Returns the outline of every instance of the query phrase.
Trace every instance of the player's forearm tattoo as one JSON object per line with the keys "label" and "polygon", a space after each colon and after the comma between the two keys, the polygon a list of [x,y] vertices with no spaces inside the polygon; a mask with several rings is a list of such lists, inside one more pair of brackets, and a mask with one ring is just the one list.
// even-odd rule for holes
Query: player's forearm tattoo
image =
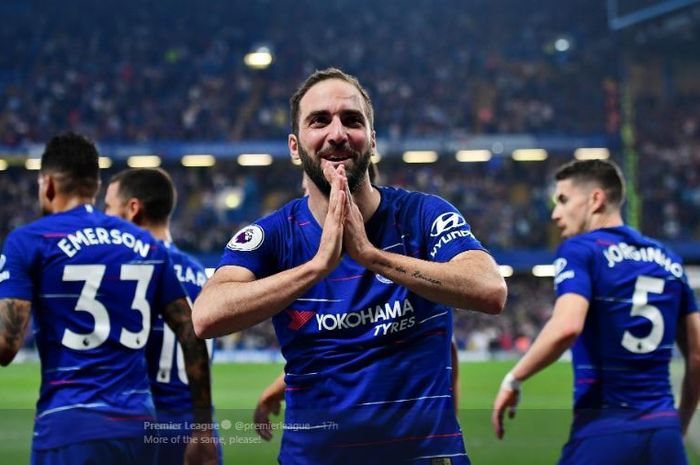
{"label": "player's forearm tattoo", "polygon": [[176,334],[183,351],[193,404],[195,419],[197,423],[211,422],[211,396],[210,381],[209,358],[205,342],[195,336],[191,318],[191,309],[185,298],[171,302],[164,310],[164,317],[167,323]]}
{"label": "player's forearm tattoo", "polygon": [[429,283],[441,286],[442,282],[441,281],[423,274],[419,271],[417,269],[412,275],[413,277],[429,282]]}
{"label": "player's forearm tattoo", "polygon": [[371,264],[381,266],[387,268],[391,268],[391,264],[389,262],[382,260],[374,260]]}
{"label": "player's forearm tattoo", "polygon": [[30,301],[14,299],[2,299],[0,302],[0,348],[8,352],[3,354],[3,362],[9,363],[21,346],[29,319],[30,311]]}
{"label": "player's forearm tattoo", "polygon": [[[381,260],[375,260],[372,264],[382,267],[390,269],[403,274],[408,274],[407,270],[399,265],[395,266],[391,265],[389,262]],[[424,275],[421,271],[417,270],[411,274],[412,277],[440,286],[443,284],[440,280]]]}
{"label": "player's forearm tattoo", "polygon": [[407,270],[399,265],[395,267],[390,263],[386,261],[382,260],[376,260],[372,262],[375,266],[376,265],[396,271],[400,273],[405,274],[407,273]]}

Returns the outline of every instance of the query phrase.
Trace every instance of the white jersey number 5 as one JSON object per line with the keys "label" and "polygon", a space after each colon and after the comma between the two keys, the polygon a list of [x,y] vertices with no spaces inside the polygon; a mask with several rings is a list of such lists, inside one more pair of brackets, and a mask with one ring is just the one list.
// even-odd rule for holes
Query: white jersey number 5
{"label": "white jersey number 5", "polygon": [[628,330],[623,333],[622,346],[631,352],[639,354],[645,354],[654,351],[662,341],[664,333],[664,322],[662,313],[658,308],[652,305],[648,304],[648,293],[663,294],[665,281],[663,279],[646,276],[639,276],[637,279],[632,300],[631,316],[639,316],[647,319],[651,322],[652,326],[651,330],[648,335],[642,338],[635,337]]}

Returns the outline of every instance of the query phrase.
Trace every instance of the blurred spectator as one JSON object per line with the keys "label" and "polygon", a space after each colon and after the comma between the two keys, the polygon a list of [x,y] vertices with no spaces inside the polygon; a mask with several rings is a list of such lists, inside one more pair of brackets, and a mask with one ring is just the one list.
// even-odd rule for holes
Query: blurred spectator
{"label": "blurred spectator", "polygon": [[[284,139],[289,131],[287,100],[300,80],[314,69],[333,65],[354,73],[367,83],[377,111],[376,131],[383,138],[446,137],[465,140],[476,134],[528,133],[573,135],[603,133],[614,136],[620,131],[622,91],[613,37],[607,27],[604,3],[573,0],[564,8],[556,0],[541,0],[536,8],[517,0],[433,1],[355,0],[278,2],[234,0],[197,6],[183,0],[163,2],[119,2],[16,0],[23,7],[3,9],[3,26],[0,30],[0,145],[13,147],[26,142],[44,142],[58,130],[75,129],[101,142]],[[664,240],[700,240],[700,81],[696,77],[698,51],[692,46],[681,66],[672,61],[667,49],[640,46],[626,83],[633,92],[634,124],[639,162],[637,189],[642,208],[641,231]],[[492,250],[553,248],[560,239],[550,225],[550,172],[561,160],[556,153],[547,162],[526,164],[495,156],[489,163],[464,164],[442,159],[434,165],[408,165],[386,156],[379,166],[386,184],[440,194],[464,213],[479,238]],[[278,160],[267,168],[245,168],[221,161],[213,168],[187,169],[177,165],[166,166],[181,194],[172,227],[186,251],[218,255],[232,234],[246,223],[283,205],[298,194],[301,172]],[[501,319],[455,311],[455,335],[460,349],[521,350],[531,341],[551,311],[551,282],[521,277],[509,279],[509,306]],[[11,229],[35,219],[36,174],[13,167],[0,175],[0,243]],[[219,341],[231,348],[274,347],[275,338],[268,323]],[[244,67],[243,56],[261,42],[274,51],[274,65],[262,72]],[[571,49],[555,51],[554,40],[566,36]],[[328,19],[344,17],[352,10],[352,21],[335,22]]]}
{"label": "blurred spectator", "polygon": [[[564,10],[553,0],[542,0],[535,9],[514,0],[496,3],[485,0],[470,2],[417,0],[408,7],[403,1],[338,0],[321,4],[312,0],[294,2],[246,1],[209,2],[196,8],[184,1],[142,2],[127,0],[118,4],[81,0],[60,4],[46,0],[33,0],[26,9],[6,12],[0,37],[0,143],[11,146],[27,141],[44,141],[59,130],[71,128],[102,142],[174,139],[238,140],[284,137],[288,131],[287,100],[307,72],[333,64],[359,76],[365,81],[378,108],[376,126],[379,135],[396,137],[480,133],[569,133],[602,132],[606,124],[602,85],[614,71],[602,3],[596,7],[582,0],[570,1]],[[265,71],[253,71],[243,66],[243,56],[259,42],[271,46],[275,63]],[[568,52],[556,51],[552,45],[566,22],[573,46]],[[340,27],[328,18],[344,16],[348,10],[356,13]],[[341,33],[345,37],[332,48],[325,45]],[[566,19],[577,16],[576,24]]]}

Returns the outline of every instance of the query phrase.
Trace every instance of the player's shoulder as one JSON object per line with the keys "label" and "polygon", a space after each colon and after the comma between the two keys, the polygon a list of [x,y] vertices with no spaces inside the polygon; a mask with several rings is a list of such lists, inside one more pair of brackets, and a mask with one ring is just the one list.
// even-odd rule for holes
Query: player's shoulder
{"label": "player's shoulder", "polygon": [[380,186],[378,189],[382,197],[382,201],[389,203],[397,208],[411,210],[414,214],[417,208],[426,208],[431,211],[435,208],[439,208],[450,205],[448,201],[436,195],[418,191],[411,191],[403,188],[384,186]]}
{"label": "player's shoulder", "polygon": [[589,235],[600,248],[607,249],[612,253],[620,255],[636,255],[638,251],[643,249],[648,250],[652,249],[661,252],[665,256],[677,261],[681,258],[665,244],[659,240],[643,234],[634,228],[626,225],[616,227],[604,228],[592,231]]}
{"label": "player's shoulder", "polygon": [[16,228],[11,232],[11,236],[15,237],[30,238],[45,238],[58,237],[70,232],[81,228],[90,226],[94,221],[90,221],[89,218],[94,215],[100,215],[101,213],[91,205],[86,204],[61,212],[48,214],[25,225]]}
{"label": "player's shoulder", "polygon": [[292,224],[313,220],[312,216],[308,208],[307,197],[291,200],[280,208],[260,218],[236,231],[227,243],[226,248],[232,251],[252,251],[257,249],[268,239],[272,237],[284,237],[288,235]]}
{"label": "player's shoulder", "polygon": [[597,245],[600,245],[601,241],[605,241],[596,230],[576,235],[568,238],[561,242],[557,249],[556,254],[557,257],[565,257],[573,255],[584,255],[593,251],[596,249]]}
{"label": "player's shoulder", "polygon": [[681,257],[666,244],[658,239],[645,235],[635,230],[631,230],[633,235],[635,232],[636,234],[638,246],[645,247],[649,247],[663,251],[666,256],[671,257],[676,261],[681,261]]}
{"label": "player's shoulder", "polygon": [[388,186],[375,186],[379,191],[383,199],[397,201],[420,201],[431,196],[430,194],[418,191],[413,191],[398,187]]}
{"label": "player's shoulder", "polygon": [[173,263],[176,264],[182,264],[201,271],[204,271],[204,267],[200,261],[192,255],[188,253],[183,251],[173,243],[168,243],[161,241],[161,243],[165,248],[170,255]]}
{"label": "player's shoulder", "polygon": [[308,216],[310,213],[308,207],[308,197],[300,197],[291,200],[278,209],[260,218],[253,223],[267,227],[277,227],[292,222],[293,219],[297,219]]}
{"label": "player's shoulder", "polygon": [[570,237],[561,242],[561,246],[567,247],[578,246],[590,246],[601,240],[601,236],[595,232],[587,232]]}
{"label": "player's shoulder", "polygon": [[108,215],[93,206],[94,205],[85,204],[66,211],[47,215],[21,228],[34,233],[53,232],[67,232],[80,230],[86,228],[118,229],[132,234],[137,237],[151,241],[155,241],[149,232],[137,226],[130,222],[115,216]]}

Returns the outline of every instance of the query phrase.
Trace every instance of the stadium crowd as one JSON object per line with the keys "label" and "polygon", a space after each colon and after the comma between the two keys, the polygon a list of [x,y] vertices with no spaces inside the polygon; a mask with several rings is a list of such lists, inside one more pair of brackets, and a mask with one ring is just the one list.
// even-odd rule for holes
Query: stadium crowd
{"label": "stadium crowd", "polygon": [[[409,169],[399,160],[384,159],[380,164],[382,183],[441,195],[462,210],[478,237],[492,250],[554,248],[558,242],[558,231],[549,222],[551,185],[546,181],[559,160],[555,158],[541,163],[520,163],[505,159],[482,164],[461,164],[449,160],[430,165],[411,165]],[[218,163],[215,168],[190,169],[177,165],[164,166],[171,174],[180,194],[172,228],[176,241],[182,249],[192,252],[219,254],[234,232],[258,216],[272,211],[301,193],[301,171],[285,161],[278,161],[267,167],[246,168],[230,163]],[[640,152],[645,170],[639,187],[643,208],[643,227],[667,240],[700,238],[700,184],[697,179],[700,152],[691,153],[681,166],[644,148]],[[525,348],[549,315],[552,303],[551,281],[544,279],[518,277],[509,279],[508,311],[498,318],[468,313],[455,313],[455,335],[460,348],[482,350]],[[0,195],[13,200],[0,206],[1,241],[12,228],[30,222],[38,213],[35,206],[35,172],[13,168],[1,174]],[[261,349],[277,346],[271,325],[266,323],[220,342],[229,348]],[[240,203],[236,209],[226,205],[230,195],[238,198]],[[116,167],[103,172],[103,181],[110,177]],[[661,182],[646,177],[661,176]]]}
{"label": "stadium crowd", "polygon": [[[3,50],[0,67],[0,143],[11,146],[28,141],[44,141],[59,130],[71,128],[101,141],[269,139],[286,136],[288,128],[287,100],[302,77],[313,69],[333,65],[360,76],[368,83],[377,111],[376,130],[387,137],[491,133],[587,133],[605,131],[604,87],[614,72],[602,8],[595,10],[582,1],[564,11],[557,7],[532,9],[513,1],[507,8],[482,0],[464,9],[457,0],[441,2],[417,1],[408,10],[397,0],[382,2],[340,0],[329,4],[330,12],[318,9],[314,1],[288,2],[268,9],[267,2],[214,2],[206,8],[190,8],[186,2],[134,2],[131,8],[117,9],[83,0],[60,6],[45,1],[27,2],[27,8],[7,11],[1,37]],[[267,45],[274,55],[274,65],[263,72],[247,69],[242,57],[258,45]],[[360,12],[342,27],[345,38],[332,48],[324,45],[338,36],[337,25],[327,19],[349,10]],[[563,35],[559,24],[576,9],[586,8],[585,20]],[[564,37],[570,49],[557,51],[553,43]],[[400,34],[391,25],[397,25],[416,34]]]}
{"label": "stadium crowd", "polygon": [[[507,6],[482,0],[462,9],[458,0],[413,2],[409,10],[396,1],[338,0],[327,5],[331,12],[319,10],[314,1],[282,2],[269,9],[269,2],[214,2],[206,8],[193,8],[184,1],[134,3],[132,8],[113,10],[110,5],[82,0],[61,5],[39,0],[32,2],[11,2],[0,7],[6,20],[0,32],[0,145],[15,147],[28,142],[44,142],[56,132],[72,128],[101,142],[284,139],[289,131],[288,102],[296,84],[313,69],[333,65],[360,76],[367,85],[377,110],[376,131],[383,138],[459,137],[477,134],[617,134],[620,128],[618,71],[604,12],[583,1],[570,2],[567,8],[529,8],[521,2],[509,1]],[[384,184],[439,194],[460,208],[483,243],[492,250],[553,248],[560,240],[550,221],[551,174],[563,154],[556,154],[545,162],[523,164],[501,156],[481,164],[460,164],[443,156],[437,164],[407,166],[396,158],[385,158],[379,165]],[[700,240],[700,85],[687,81],[677,95],[638,94],[635,100],[636,149],[639,155],[638,191],[642,206],[641,231],[664,240]],[[218,254],[235,230],[282,205],[300,192],[301,170],[292,170],[285,159],[264,168],[247,168],[221,161],[213,168],[189,169],[166,163],[181,196],[172,227],[176,241],[185,251]],[[509,308],[500,319],[458,313],[454,330],[460,348],[512,348],[531,340],[551,310],[551,284],[546,280],[511,278]],[[36,219],[34,173],[13,166],[0,174],[0,193],[7,201],[0,204],[0,243],[12,229]],[[275,346],[269,324],[221,342],[231,347],[256,348]],[[259,45],[271,48],[274,64],[267,70],[252,70],[243,65],[243,56]],[[338,25],[328,19],[353,9],[353,21],[343,22],[343,40],[338,40]],[[578,16],[575,29],[561,15]],[[104,180],[124,166],[103,171]],[[647,75],[631,75],[632,87]]]}
{"label": "stadium crowd", "polygon": [[[464,212],[477,235],[489,248],[495,250],[553,248],[558,241],[558,230],[549,224],[551,185],[547,180],[552,168],[562,159],[553,156],[548,161],[537,163],[522,163],[506,158],[483,163],[464,164],[451,160],[425,165],[406,165],[398,159],[385,159],[379,164],[383,184],[440,194]],[[301,169],[294,168],[287,160],[279,160],[267,167],[241,167],[232,162],[220,162],[212,168],[185,168],[176,164],[164,166],[172,175],[181,195],[174,218],[174,234],[184,249],[196,253],[219,252],[234,232],[260,215],[271,212],[301,192]],[[651,231],[664,240],[699,240],[700,232],[700,152],[689,143],[673,149],[643,145],[640,150],[640,179],[638,189],[642,204],[642,229]],[[0,241],[16,226],[27,223],[37,215],[34,199],[35,173],[12,166],[8,171],[1,173],[0,194],[11,201],[0,206]],[[116,166],[103,172],[104,180],[121,167]]]}

